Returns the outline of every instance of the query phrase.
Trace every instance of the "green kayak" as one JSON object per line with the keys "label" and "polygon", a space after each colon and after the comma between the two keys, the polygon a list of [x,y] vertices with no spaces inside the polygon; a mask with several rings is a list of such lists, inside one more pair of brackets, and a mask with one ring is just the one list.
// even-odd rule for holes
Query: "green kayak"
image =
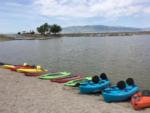
{"label": "green kayak", "polygon": [[69,72],[58,72],[56,73],[51,73],[45,74],[39,77],[41,79],[49,80],[52,79],[60,78],[70,76],[72,74]]}
{"label": "green kayak", "polygon": [[84,78],[73,80],[70,81],[65,83],[64,86],[77,87],[78,87],[78,85],[87,81],[92,80],[92,78],[93,77],[89,76]]}

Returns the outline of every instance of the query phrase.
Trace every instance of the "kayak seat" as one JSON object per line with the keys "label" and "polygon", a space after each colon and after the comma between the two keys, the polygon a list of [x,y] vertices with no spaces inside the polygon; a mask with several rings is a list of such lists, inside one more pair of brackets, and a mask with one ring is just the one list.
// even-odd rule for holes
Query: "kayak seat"
{"label": "kayak seat", "polygon": [[117,87],[121,90],[125,89],[126,87],[126,85],[124,81],[120,81],[117,83]]}
{"label": "kayak seat", "polygon": [[104,80],[108,80],[107,75],[105,73],[101,73],[100,76],[101,79]]}
{"label": "kayak seat", "polygon": [[32,65],[32,67],[36,68],[36,65]]}
{"label": "kayak seat", "polygon": [[127,77],[126,82],[129,86],[131,86],[135,85],[133,78],[128,78]]}
{"label": "kayak seat", "polygon": [[143,90],[142,93],[143,96],[150,96],[150,90]]}
{"label": "kayak seat", "polygon": [[98,76],[96,75],[92,77],[92,82],[96,84],[97,82],[98,84],[100,80]]}
{"label": "kayak seat", "polygon": [[79,87],[80,85],[80,83],[76,83],[75,86],[75,87]]}

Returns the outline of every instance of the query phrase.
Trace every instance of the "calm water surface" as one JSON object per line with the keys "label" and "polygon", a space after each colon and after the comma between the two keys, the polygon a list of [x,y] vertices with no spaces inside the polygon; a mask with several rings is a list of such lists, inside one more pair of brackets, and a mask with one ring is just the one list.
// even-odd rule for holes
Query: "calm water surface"
{"label": "calm water surface", "polygon": [[69,71],[75,73],[79,73],[81,72],[91,74],[99,74],[102,72],[106,72],[114,84],[119,80],[124,80],[128,77],[133,77],[137,83],[141,88],[148,89],[150,85],[150,36],[141,36],[121,37],[66,37],[47,40],[19,41],[21,40],[15,41],[0,42],[0,62],[4,62],[16,64],[22,64],[23,62],[27,62],[31,64],[40,64],[47,68],[52,69],[56,69],[62,71]]}

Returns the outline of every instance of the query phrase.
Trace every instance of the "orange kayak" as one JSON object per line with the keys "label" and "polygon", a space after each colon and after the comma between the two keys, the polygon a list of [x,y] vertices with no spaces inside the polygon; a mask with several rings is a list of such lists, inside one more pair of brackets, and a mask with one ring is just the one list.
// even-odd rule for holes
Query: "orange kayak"
{"label": "orange kayak", "polygon": [[134,109],[136,110],[150,107],[150,91],[146,91],[148,90],[145,91],[136,93],[136,94],[132,96],[131,101],[131,103]]}

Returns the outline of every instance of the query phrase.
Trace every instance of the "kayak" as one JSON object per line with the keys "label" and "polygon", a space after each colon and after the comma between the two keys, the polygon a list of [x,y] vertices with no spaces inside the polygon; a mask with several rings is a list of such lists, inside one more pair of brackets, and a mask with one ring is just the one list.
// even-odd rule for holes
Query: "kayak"
{"label": "kayak", "polygon": [[4,69],[10,69],[15,68],[15,66],[10,64],[4,64],[6,65],[1,65],[0,67]]}
{"label": "kayak", "polygon": [[36,67],[37,66],[33,66],[27,65],[28,66],[18,65],[13,66],[15,67],[9,68],[13,71],[17,71],[17,69],[35,69]]}
{"label": "kayak", "polygon": [[48,72],[34,72],[30,73],[24,73],[25,76],[36,77],[36,76],[40,76],[47,73]]}
{"label": "kayak", "polygon": [[45,74],[39,77],[41,79],[49,80],[58,78],[70,76],[72,74],[69,72],[59,72],[55,73],[51,73]]}
{"label": "kayak", "polygon": [[136,110],[150,107],[150,91],[148,90],[144,90],[146,91],[136,93],[136,94],[132,96],[131,103],[134,109]]}
{"label": "kayak", "polygon": [[79,85],[90,80],[92,80],[92,77],[90,76],[82,78],[81,78],[74,80],[69,81],[64,84],[64,86],[77,87],[79,87]]}
{"label": "kayak", "polygon": [[41,69],[17,69],[17,72],[26,73],[32,73],[37,72],[35,73],[42,72],[47,72],[49,70]]}
{"label": "kayak", "polygon": [[74,76],[70,76],[63,78],[53,79],[50,81],[60,83],[65,83],[69,81],[77,79],[82,78],[82,76],[76,75]]}
{"label": "kayak", "polygon": [[106,74],[103,73],[99,76],[101,77],[95,76],[93,76],[91,81],[85,82],[87,83],[80,84],[79,89],[80,89],[80,93],[94,93],[99,92],[106,88],[110,86],[110,82],[107,77]]}
{"label": "kayak", "polygon": [[26,76],[34,77],[43,75],[51,72],[51,73],[58,72],[55,70],[49,69],[51,70],[49,70],[46,72],[34,72],[30,73],[32,72],[28,73],[24,73],[25,77]]}
{"label": "kayak", "polygon": [[118,82],[117,86],[112,86],[114,87],[107,88],[103,90],[102,95],[104,99],[105,102],[118,102],[127,100],[131,98],[131,96],[132,96],[136,93],[137,93],[139,89],[138,86],[135,85],[133,80],[132,78],[128,78],[126,81],[126,83],[123,81]]}
{"label": "kayak", "polygon": [[9,69],[13,71],[17,71],[16,70],[21,68],[22,70],[22,68],[25,69],[31,69],[29,68],[33,69],[31,68],[36,68],[36,66],[27,65],[27,63],[25,63],[22,65],[16,65],[8,64],[0,63],[0,64],[4,64],[0,66],[2,67],[0,68]]}

